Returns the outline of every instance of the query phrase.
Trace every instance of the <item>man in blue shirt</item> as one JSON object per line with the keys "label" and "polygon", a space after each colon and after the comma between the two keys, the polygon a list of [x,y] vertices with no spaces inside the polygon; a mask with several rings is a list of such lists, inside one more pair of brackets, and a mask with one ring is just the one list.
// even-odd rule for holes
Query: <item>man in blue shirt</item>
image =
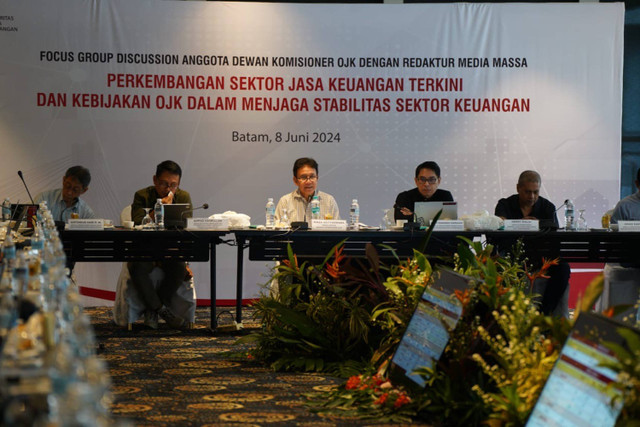
{"label": "man in blue shirt", "polygon": [[622,220],[640,220],[640,169],[638,169],[635,182],[635,185],[638,190],[633,194],[624,198],[617,203],[612,214],[611,223],[615,224]]}
{"label": "man in blue shirt", "polygon": [[77,214],[77,218],[82,219],[91,219],[95,218],[94,212],[84,200],[79,197],[88,191],[91,178],[89,170],[82,166],[73,166],[67,170],[63,178],[62,184],[62,188],[47,191],[43,192],[36,196],[35,200],[36,204],[45,201],[55,221],[67,222],[71,218],[72,214]]}

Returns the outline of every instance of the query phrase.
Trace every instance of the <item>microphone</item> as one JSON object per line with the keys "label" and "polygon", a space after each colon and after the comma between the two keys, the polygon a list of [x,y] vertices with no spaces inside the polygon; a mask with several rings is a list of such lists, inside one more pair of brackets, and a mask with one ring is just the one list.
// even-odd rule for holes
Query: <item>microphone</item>
{"label": "microphone", "polygon": [[26,190],[28,194],[32,204],[36,204],[35,203],[31,195],[27,185],[23,177],[23,174],[21,170],[20,171],[19,169],[18,174],[21,179]]}
{"label": "microphone", "polygon": [[184,215],[187,213],[191,213],[194,211],[201,209],[205,210],[209,208],[209,207],[208,203],[207,203],[202,204],[202,205],[192,209],[183,211],[181,214],[181,219],[184,219]]}
{"label": "microphone", "polygon": [[568,205],[568,203],[572,203],[570,199],[567,199],[554,211],[557,212],[564,207]]}

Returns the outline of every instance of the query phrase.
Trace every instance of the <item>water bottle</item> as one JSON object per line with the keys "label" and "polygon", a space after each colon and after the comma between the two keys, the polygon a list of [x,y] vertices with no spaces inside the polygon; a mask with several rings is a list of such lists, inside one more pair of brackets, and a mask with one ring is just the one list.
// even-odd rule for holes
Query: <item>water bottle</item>
{"label": "water bottle", "polygon": [[312,219],[321,219],[320,212],[320,203],[317,195],[314,195],[311,202],[310,207],[311,205],[311,211]]}
{"label": "water bottle", "polygon": [[575,228],[574,215],[574,206],[571,200],[567,199],[564,204],[565,204],[565,230],[574,230]]}
{"label": "water bottle", "polygon": [[16,248],[12,238],[12,232],[8,228],[6,235],[3,245],[2,251],[3,253],[3,259],[7,260],[10,267],[11,267],[16,257]]}
{"label": "water bottle", "polygon": [[273,229],[275,226],[275,205],[273,201],[273,198],[268,198],[268,200],[265,209],[265,227],[268,229]]}
{"label": "water bottle", "polygon": [[158,198],[155,204],[154,209],[155,221],[157,228],[161,230],[164,229],[164,208],[162,202],[162,200]]}
{"label": "water bottle", "polygon": [[358,227],[359,221],[359,217],[360,213],[359,206],[357,199],[353,199],[350,208],[349,224],[349,228],[353,230],[357,230],[359,226]]}
{"label": "water bottle", "polygon": [[3,203],[2,206],[2,220],[5,221],[9,221],[11,218],[11,204],[10,199],[6,198]]}
{"label": "water bottle", "polygon": [[20,249],[16,256],[16,261],[13,270],[12,284],[12,288],[14,295],[23,296],[27,289],[28,282],[29,276],[28,265],[24,251]]}
{"label": "water bottle", "polygon": [[44,249],[44,238],[42,229],[38,223],[35,228],[34,234],[31,239],[31,244],[32,252],[35,257],[39,257],[42,253]]}

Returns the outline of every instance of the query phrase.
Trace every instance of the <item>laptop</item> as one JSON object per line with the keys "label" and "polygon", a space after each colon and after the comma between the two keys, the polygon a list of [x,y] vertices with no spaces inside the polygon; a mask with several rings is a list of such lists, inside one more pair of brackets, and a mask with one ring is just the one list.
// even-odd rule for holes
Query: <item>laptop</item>
{"label": "laptop", "polygon": [[186,203],[178,203],[174,204],[164,204],[164,222],[165,228],[185,228],[186,224],[186,218],[191,217],[191,212],[192,210],[190,204]]}
{"label": "laptop", "polygon": [[36,220],[36,213],[40,205],[32,204],[11,204],[11,220],[14,221],[12,229],[17,232],[21,226],[23,221],[26,221],[27,227],[30,228],[34,228]]}
{"label": "laptop", "polygon": [[606,341],[624,345],[624,340],[618,332],[618,328],[623,328],[634,332],[640,339],[640,331],[619,322],[594,313],[581,313],[578,318],[546,382],[526,425],[530,427],[543,426],[577,426],[596,425],[601,427],[614,426],[622,408],[622,403],[618,398],[612,407],[612,398],[621,396],[619,391],[609,386],[616,378],[616,373],[608,368],[599,365],[603,362],[616,360],[615,354],[601,343]]}
{"label": "laptop", "polygon": [[412,373],[418,367],[428,367],[432,368],[442,355],[449,340],[449,331],[455,328],[462,314],[462,304],[455,295],[456,290],[463,291],[468,289],[473,278],[459,274],[449,270],[442,269],[432,286],[425,289],[391,361],[390,376],[393,380],[415,389],[424,387],[425,383],[422,377]]}
{"label": "laptop", "polygon": [[414,205],[414,211],[416,218],[416,222],[418,222],[424,226],[429,226],[431,221],[441,209],[442,213],[439,219],[442,220],[454,220],[458,218],[457,211],[457,202],[436,202],[432,201],[430,202],[416,202]]}

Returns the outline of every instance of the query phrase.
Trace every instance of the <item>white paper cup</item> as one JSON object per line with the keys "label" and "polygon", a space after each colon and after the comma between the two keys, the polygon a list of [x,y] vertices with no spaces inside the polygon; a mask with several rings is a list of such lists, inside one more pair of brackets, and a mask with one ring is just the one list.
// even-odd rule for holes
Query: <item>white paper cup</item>
{"label": "white paper cup", "polygon": [[396,220],[396,226],[399,227],[404,227],[404,225],[409,221],[405,219],[400,219],[402,220]]}
{"label": "white paper cup", "polygon": [[134,221],[124,221],[123,224],[124,228],[129,229],[133,229],[134,227]]}

